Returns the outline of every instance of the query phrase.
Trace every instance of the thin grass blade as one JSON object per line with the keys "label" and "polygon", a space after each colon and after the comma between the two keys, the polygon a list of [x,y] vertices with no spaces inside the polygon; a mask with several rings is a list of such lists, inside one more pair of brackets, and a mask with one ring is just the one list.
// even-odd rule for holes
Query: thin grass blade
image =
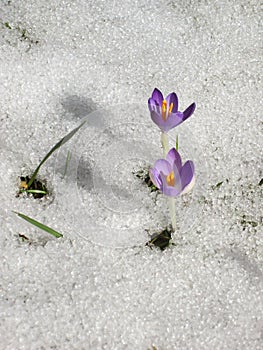
{"label": "thin grass blade", "polygon": [[30,187],[34,181],[40,169],[40,168],[47,159],[59,148],[73,137],[76,132],[84,125],[86,121],[82,122],[77,128],[74,129],[68,134],[59,141],[46,155],[42,160],[38,166],[35,170],[28,184],[28,188],[30,188]]}
{"label": "thin grass blade", "polygon": [[14,213],[18,215],[18,216],[22,218],[33,225],[43,230],[56,237],[57,238],[63,237],[63,235],[55,230],[33,219],[21,213],[14,211]]}
{"label": "thin grass blade", "polygon": [[176,149],[178,152],[179,148],[179,137],[177,134],[176,139]]}
{"label": "thin grass blade", "polygon": [[38,194],[47,194],[47,192],[42,190],[20,190],[21,193],[25,192],[28,193],[32,193],[35,194],[33,193]]}

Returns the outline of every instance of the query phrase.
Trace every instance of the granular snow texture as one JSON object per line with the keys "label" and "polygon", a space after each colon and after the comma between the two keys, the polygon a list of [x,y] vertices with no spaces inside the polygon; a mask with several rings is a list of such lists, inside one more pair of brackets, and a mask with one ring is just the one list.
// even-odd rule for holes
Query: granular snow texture
{"label": "granular snow texture", "polygon": [[[94,350],[101,349],[180,350],[199,349],[255,350],[263,347],[263,247],[261,206],[262,196],[262,147],[261,94],[260,7],[256,0],[221,1],[191,0],[159,1],[63,0],[10,1],[2,0],[0,6],[0,132],[1,175],[0,242],[1,259],[0,276],[0,350],[29,349]],[[159,130],[151,121],[146,102],[156,86],[166,94],[174,91],[178,94],[180,111],[196,101],[197,109],[192,117],[170,133],[173,141],[179,133],[179,147],[184,160],[191,159],[195,162],[197,178],[193,193],[176,201],[178,227],[171,246],[163,251],[145,246],[150,234],[170,225],[165,197],[150,191],[136,175],[162,155]],[[40,200],[17,195],[19,177],[30,174],[48,151],[66,134],[80,124],[83,119],[87,124],[42,167],[39,177],[46,180],[50,193],[48,198]],[[13,210],[23,213],[63,233],[64,238],[56,239],[16,216]]]}

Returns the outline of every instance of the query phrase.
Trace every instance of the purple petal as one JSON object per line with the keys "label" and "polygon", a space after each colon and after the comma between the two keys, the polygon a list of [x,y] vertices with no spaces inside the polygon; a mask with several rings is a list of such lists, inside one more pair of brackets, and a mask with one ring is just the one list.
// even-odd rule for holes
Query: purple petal
{"label": "purple petal", "polygon": [[154,111],[158,113],[160,113],[161,108],[153,98],[149,98],[148,103],[148,107],[150,111]]}
{"label": "purple petal", "polygon": [[181,193],[182,192],[178,191],[178,189],[174,187],[164,185],[163,188],[162,192],[167,196],[174,197],[178,197]]}
{"label": "purple petal", "polygon": [[181,194],[182,195],[183,195],[191,191],[195,184],[195,175],[194,175],[192,180],[184,189]]}
{"label": "purple petal", "polygon": [[172,113],[176,113],[178,110],[178,99],[177,95],[173,92],[169,94],[166,98],[167,103],[167,107],[169,110],[169,106],[170,106],[172,102],[173,104]]}
{"label": "purple petal", "polygon": [[159,105],[160,106],[162,106],[163,99],[163,95],[160,90],[159,90],[156,88],[153,90],[152,97]]}
{"label": "purple petal", "polygon": [[174,113],[170,114],[170,115],[165,122],[165,130],[163,131],[167,132],[183,122],[183,113],[181,112],[176,112],[178,113]]}
{"label": "purple petal", "polygon": [[159,174],[162,173],[167,176],[168,175],[170,174],[173,169],[172,167],[167,160],[163,159],[160,159],[155,162],[154,168]]}
{"label": "purple petal", "polygon": [[196,107],[196,104],[194,103],[190,105],[183,113],[183,120],[185,120],[191,116],[194,112]]}
{"label": "purple petal", "polygon": [[165,121],[163,119],[161,114],[153,110],[152,112],[151,110],[151,118],[154,123],[158,126],[159,126],[160,129],[163,130],[163,128],[165,125]]}
{"label": "purple petal", "polygon": [[162,183],[163,187],[162,185],[161,191],[167,196],[175,197],[179,196],[181,192],[181,188],[170,186],[169,187],[166,181],[166,176],[162,173],[161,172],[160,176]]}
{"label": "purple petal", "polygon": [[149,174],[151,180],[155,186],[159,189],[162,187],[162,184],[159,172],[154,168],[152,169],[150,169]]}
{"label": "purple petal", "polygon": [[151,111],[151,117],[154,123],[159,126],[159,127],[163,132],[167,132],[170,130],[183,122],[183,113],[179,112],[172,114],[166,119],[168,120],[163,120],[161,113],[158,113],[154,111]]}
{"label": "purple petal", "polygon": [[178,172],[179,172],[182,166],[182,162],[181,157],[177,150],[175,148],[171,148],[166,157],[166,159],[171,165],[173,168],[175,164],[175,168],[176,167]]}
{"label": "purple petal", "polygon": [[188,160],[183,166],[180,171],[180,175],[181,181],[182,190],[184,190],[194,179],[194,164],[193,162]]}

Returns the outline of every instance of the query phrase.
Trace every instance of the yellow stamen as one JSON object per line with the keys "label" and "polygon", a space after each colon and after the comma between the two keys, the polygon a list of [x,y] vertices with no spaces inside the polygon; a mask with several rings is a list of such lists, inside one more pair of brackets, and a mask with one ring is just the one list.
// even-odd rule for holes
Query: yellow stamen
{"label": "yellow stamen", "polygon": [[168,175],[166,177],[166,181],[169,186],[174,186],[175,184],[175,180],[174,173],[173,171]]}
{"label": "yellow stamen", "polygon": [[170,104],[169,108],[168,117],[171,113],[173,108],[173,103],[171,103],[171,106]]}
{"label": "yellow stamen", "polygon": [[167,113],[167,101],[165,100],[163,100],[162,105],[162,117],[164,121],[166,121],[168,117],[169,117],[172,112],[173,107],[173,103],[170,104],[168,112],[168,116]]}
{"label": "yellow stamen", "polygon": [[28,189],[28,186],[26,181],[21,181],[20,185],[19,186],[20,188],[25,190]]}
{"label": "yellow stamen", "polygon": [[165,122],[167,118],[166,117],[167,103],[167,101],[165,100],[163,100],[162,105],[162,117]]}

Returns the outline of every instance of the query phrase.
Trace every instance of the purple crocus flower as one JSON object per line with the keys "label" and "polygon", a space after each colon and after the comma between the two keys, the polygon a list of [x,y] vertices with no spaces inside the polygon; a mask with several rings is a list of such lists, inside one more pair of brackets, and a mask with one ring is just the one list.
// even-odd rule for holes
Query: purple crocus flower
{"label": "purple crocus flower", "polygon": [[194,173],[194,166],[193,162],[188,159],[183,166],[182,163],[181,157],[174,147],[168,153],[165,159],[160,159],[156,161],[154,167],[150,170],[149,174],[152,181],[155,186],[159,189],[166,195],[172,197],[176,197],[180,195],[184,194],[188,192],[193,188],[195,180]]}
{"label": "purple crocus flower", "polygon": [[148,102],[148,106],[150,111],[153,122],[158,125],[161,130],[166,133],[173,128],[180,124],[187,119],[192,115],[196,106],[194,102],[183,112],[178,112],[178,97],[174,92],[170,93],[164,100],[163,94],[156,87],[153,91],[151,98],[149,98]]}

